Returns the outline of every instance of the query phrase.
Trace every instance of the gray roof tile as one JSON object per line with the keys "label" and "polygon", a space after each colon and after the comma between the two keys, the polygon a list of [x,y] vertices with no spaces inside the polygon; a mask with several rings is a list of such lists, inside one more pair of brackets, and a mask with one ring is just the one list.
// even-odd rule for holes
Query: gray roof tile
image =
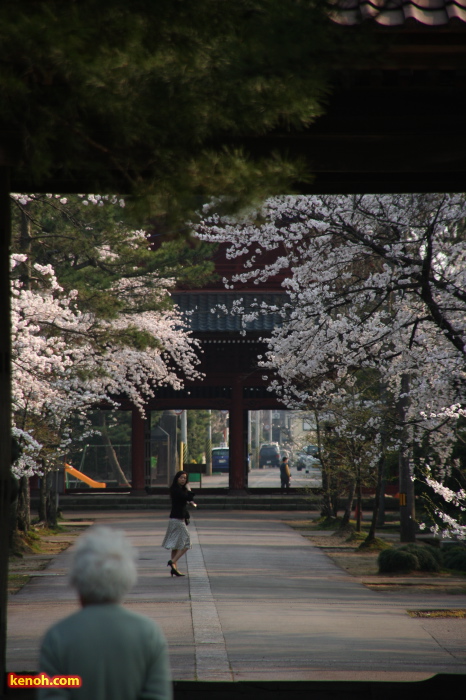
{"label": "gray roof tile", "polygon": [[430,26],[437,26],[446,25],[449,21],[454,19],[466,22],[466,0],[335,0],[335,9],[332,15],[332,19],[340,24],[353,25],[358,24],[366,20],[373,20],[382,26],[399,26],[410,20],[414,20],[422,24]]}

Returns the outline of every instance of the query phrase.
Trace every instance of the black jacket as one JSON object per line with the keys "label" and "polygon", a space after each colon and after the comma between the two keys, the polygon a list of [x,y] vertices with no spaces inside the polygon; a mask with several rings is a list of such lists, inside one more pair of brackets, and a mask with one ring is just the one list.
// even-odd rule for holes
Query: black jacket
{"label": "black jacket", "polygon": [[185,487],[176,484],[170,488],[170,492],[172,503],[172,508],[170,514],[170,518],[174,518],[182,520],[185,520],[188,514],[187,509],[187,503],[194,501],[194,494]]}

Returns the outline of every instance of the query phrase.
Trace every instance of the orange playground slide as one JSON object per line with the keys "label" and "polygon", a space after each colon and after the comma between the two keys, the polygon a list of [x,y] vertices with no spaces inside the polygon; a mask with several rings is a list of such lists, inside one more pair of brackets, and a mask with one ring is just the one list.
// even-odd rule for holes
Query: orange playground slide
{"label": "orange playground slide", "polygon": [[65,471],[80,480],[86,483],[93,488],[106,488],[106,482],[98,482],[92,479],[70,465],[65,463]]}

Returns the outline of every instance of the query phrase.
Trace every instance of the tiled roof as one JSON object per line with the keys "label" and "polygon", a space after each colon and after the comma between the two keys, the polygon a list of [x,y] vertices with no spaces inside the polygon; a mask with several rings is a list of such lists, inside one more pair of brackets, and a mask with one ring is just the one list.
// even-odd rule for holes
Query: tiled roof
{"label": "tiled roof", "polygon": [[449,21],[454,19],[466,22],[466,0],[339,0],[335,0],[336,9],[331,19],[341,24],[350,25],[358,24],[366,20],[373,20],[382,26],[400,26],[408,20],[414,20],[424,25],[433,26],[447,25]]}
{"label": "tiled roof", "polygon": [[208,292],[185,292],[181,293],[174,292],[171,296],[181,311],[189,314],[190,326],[194,332],[239,332],[243,330],[249,331],[264,332],[270,331],[282,321],[279,313],[258,313],[257,318],[247,321],[244,326],[240,316],[234,312],[234,308],[239,304],[245,309],[245,313],[254,313],[262,303],[279,309],[285,303],[287,295],[283,293],[264,293]]}

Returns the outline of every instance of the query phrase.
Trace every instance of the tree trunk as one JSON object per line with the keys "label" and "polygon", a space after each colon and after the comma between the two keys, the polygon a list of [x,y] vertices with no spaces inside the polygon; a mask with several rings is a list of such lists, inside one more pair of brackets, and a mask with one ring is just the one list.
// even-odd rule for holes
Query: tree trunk
{"label": "tree trunk", "polygon": [[323,502],[321,512],[321,516],[326,518],[330,518],[335,517],[334,513],[335,513],[334,505],[332,501],[332,496],[330,483],[330,479],[327,467],[325,463],[321,460],[322,468],[322,480]]}
{"label": "tree trunk", "polygon": [[409,429],[407,423],[407,414],[409,406],[409,396],[410,380],[409,375],[403,374],[401,381],[401,386],[400,397],[398,403],[398,418],[401,429],[401,446],[399,454],[399,483],[400,505],[400,542],[415,542],[415,511],[414,482],[411,475],[410,444],[409,443]]}
{"label": "tree trunk", "polygon": [[356,488],[356,481],[353,479],[349,485],[349,490],[348,495],[345,506],[344,512],[340,526],[339,530],[343,530],[348,527],[350,521],[351,515],[353,509],[353,505]]}
{"label": "tree trunk", "polygon": [[46,502],[47,498],[47,473],[43,465],[43,475],[40,479],[39,507],[38,512],[39,521],[46,522],[47,518]]}
{"label": "tree trunk", "polygon": [[332,508],[332,514],[334,518],[338,518],[339,504],[339,497],[340,493],[337,480],[332,472],[330,475],[330,497]]}
{"label": "tree trunk", "polygon": [[320,425],[317,411],[314,412],[315,417],[317,442],[321,464],[322,484],[323,502],[321,512],[321,517],[326,518],[334,518],[337,516],[338,508],[338,503],[335,503],[334,495],[332,485],[332,479],[327,460],[323,460],[322,450],[322,446]]}
{"label": "tree trunk", "polygon": [[362,496],[360,478],[358,474],[356,489],[356,532],[361,532],[362,512]]}
{"label": "tree trunk", "polygon": [[115,451],[108,435],[105,413],[102,411],[98,411],[98,420],[101,431],[102,440],[104,444],[106,455],[112,470],[117,480],[119,485],[130,486],[130,484],[120,465]]}
{"label": "tree trunk", "polygon": [[57,527],[58,521],[57,494],[55,483],[56,476],[56,472],[48,472],[44,478],[47,484],[46,491],[46,518],[47,526],[51,528]]}
{"label": "tree trunk", "polygon": [[375,498],[375,503],[369,532],[364,544],[369,544],[374,542],[376,534],[376,526],[380,524],[379,519],[379,513],[381,508],[382,500],[384,499],[385,451],[384,441],[382,438],[382,452],[378,463],[376,491]]}
{"label": "tree trunk", "polygon": [[377,517],[376,526],[379,528],[385,525],[386,506],[385,495],[385,477],[382,482],[381,489],[380,497],[378,502],[377,511]]}
{"label": "tree trunk", "polygon": [[25,533],[29,532],[30,526],[30,499],[29,478],[23,475],[19,480],[19,487],[17,503],[16,518],[16,530]]}

